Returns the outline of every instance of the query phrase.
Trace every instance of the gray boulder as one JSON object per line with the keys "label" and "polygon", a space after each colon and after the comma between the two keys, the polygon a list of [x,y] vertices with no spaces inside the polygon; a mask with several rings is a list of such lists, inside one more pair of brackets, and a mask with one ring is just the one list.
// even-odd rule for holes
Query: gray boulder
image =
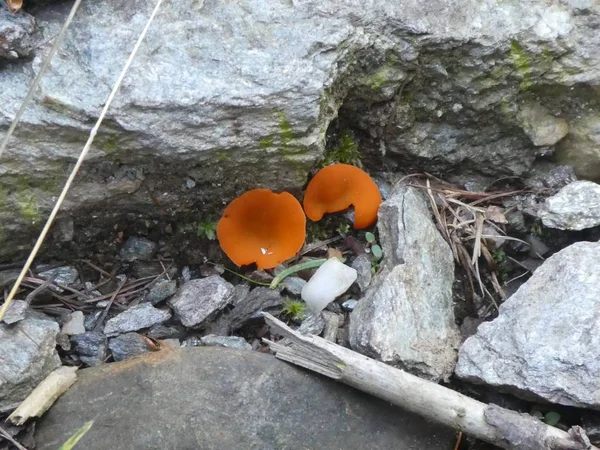
{"label": "gray boulder", "polygon": [[600,185],[589,181],[575,181],[562,188],[558,193],[551,197],[546,199],[538,214],[543,223],[546,227],[555,228],[566,230],[580,230],[593,227],[600,225]]}
{"label": "gray boulder", "polygon": [[600,243],[582,242],[572,245],[549,258],[539,267],[528,281],[500,307],[499,316],[492,321],[481,324],[474,335],[467,339],[460,349],[456,372],[460,378],[478,383],[484,383],[529,399],[537,400],[541,399],[563,405],[600,409],[600,309]]}
{"label": "gray boulder", "polygon": [[216,274],[207,278],[191,280],[184,284],[177,293],[169,302],[176,316],[185,327],[192,327],[201,324],[214,313],[225,307],[232,299],[235,289],[232,285]]}
{"label": "gray boulder", "polygon": [[137,450],[156,448],[175,450],[200,449],[237,450],[242,449],[276,450],[333,449],[355,450],[372,449],[413,449],[446,450],[454,445],[455,435],[453,430],[426,421],[412,414],[393,407],[388,403],[366,395],[344,385],[279,361],[271,355],[213,347],[202,347],[158,352],[126,362],[107,365],[78,372],[79,379],[40,420],[36,427],[37,450],[55,450],[87,421],[94,420],[94,424],[78,445],[87,450],[114,448]]}
{"label": "gray boulder", "polygon": [[48,374],[61,365],[56,349],[56,338],[60,328],[55,321],[27,318],[13,325],[0,324],[0,408],[22,401]]}
{"label": "gray boulder", "polygon": [[[532,168],[538,155],[557,151],[558,159],[588,178],[600,178],[599,109],[595,87],[600,83],[600,35],[597,31],[600,9],[594,2],[560,2],[549,7],[545,0],[497,3],[490,0],[438,0],[327,1],[306,0],[294,2],[176,2],[161,10],[137,56],[63,208],[62,217],[72,215],[75,229],[74,244],[106,246],[90,238],[100,229],[106,233],[122,217],[134,218],[140,225],[177,213],[188,218],[190,209],[201,206],[202,217],[219,216],[224,202],[252,187],[299,190],[313,165],[324,155],[326,131],[334,117],[359,136],[360,156],[368,163],[372,155],[385,155],[387,166],[426,168],[432,171],[452,171],[463,176],[476,173],[495,178],[505,175],[522,175]],[[79,153],[98,114],[154,3],[150,0],[119,3],[101,0],[83,4],[9,147],[0,170],[0,222],[0,259],[24,251],[51,207],[75,155]],[[0,69],[0,129],[6,129],[41,64],[42,50],[32,58]],[[534,101],[560,123],[559,132],[535,142],[551,145],[563,133],[566,120],[570,133],[554,147],[537,147],[532,140],[546,126],[520,105]],[[42,7],[37,17],[44,40],[55,36],[70,7],[62,2]]]}
{"label": "gray boulder", "polygon": [[434,225],[427,204],[419,191],[414,188],[400,187],[379,208],[378,229],[384,256],[382,271],[375,277],[365,295],[357,304],[350,316],[350,342],[353,349],[388,363],[400,366],[421,376],[434,380],[447,379],[453,371],[459,342],[459,332],[454,320],[452,297],[452,286],[454,278],[454,263],[451,250]]}

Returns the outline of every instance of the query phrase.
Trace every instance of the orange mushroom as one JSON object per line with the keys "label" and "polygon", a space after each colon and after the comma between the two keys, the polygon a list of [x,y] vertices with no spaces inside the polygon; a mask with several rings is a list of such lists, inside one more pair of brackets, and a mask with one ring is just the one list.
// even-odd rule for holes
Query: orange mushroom
{"label": "orange mushroom", "polygon": [[239,266],[255,263],[259,269],[269,269],[294,256],[303,246],[306,233],[306,218],[298,199],[286,192],[278,194],[266,189],[256,189],[247,192],[232,201],[227,207],[217,225],[217,236],[222,249],[233,262]]}
{"label": "orange mushroom", "polygon": [[322,169],[314,176],[308,185],[303,202],[305,213],[312,221],[319,221],[325,213],[331,213],[341,211],[354,205],[354,229],[361,229],[369,227],[376,221],[378,209],[382,200],[381,195],[377,186],[367,173],[357,167],[345,164],[333,164]]}

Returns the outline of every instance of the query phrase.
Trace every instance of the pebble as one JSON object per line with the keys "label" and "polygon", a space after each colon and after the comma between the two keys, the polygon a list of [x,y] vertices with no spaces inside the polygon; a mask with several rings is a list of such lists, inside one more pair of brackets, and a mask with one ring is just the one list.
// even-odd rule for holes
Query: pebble
{"label": "pebble", "polygon": [[349,311],[349,312],[353,311],[356,306],[358,303],[358,301],[354,299],[348,299],[342,303],[342,307],[345,311]]}
{"label": "pebble", "polygon": [[233,285],[224,280],[219,275],[215,275],[201,279],[194,279],[184,284],[169,302],[174,311],[176,316],[185,327],[192,327],[201,324],[214,313],[225,307],[230,301],[234,293],[234,289]]}
{"label": "pebble", "polygon": [[176,281],[172,280],[167,280],[163,279],[158,281],[152,286],[145,299],[148,302],[155,305],[161,302],[174,295],[177,291],[177,285]]}
{"label": "pebble", "polygon": [[75,311],[69,315],[68,319],[63,325],[61,331],[63,335],[71,336],[85,333],[86,329],[84,323],[84,315],[82,311]]}
{"label": "pebble", "polygon": [[129,237],[120,252],[121,260],[128,262],[132,262],[138,260],[147,260],[152,258],[157,248],[157,244],[151,240],[141,237]]}
{"label": "pebble", "polygon": [[343,316],[328,311],[324,311],[323,314],[326,323],[324,329],[323,334],[323,338],[332,342],[336,342],[338,330],[343,321]]}
{"label": "pebble", "polygon": [[60,267],[41,272],[37,275],[41,278],[45,280],[50,279],[53,283],[66,286],[74,284],[78,281],[79,275],[77,269],[71,266],[63,266]]}
{"label": "pebble", "polygon": [[252,350],[252,347],[244,338],[235,336],[226,336],[208,335],[200,338],[201,343],[206,346],[218,346],[237,349],[240,350]]}
{"label": "pebble", "polygon": [[366,254],[361,254],[353,261],[352,266],[357,272],[357,283],[361,292],[365,292],[371,282],[372,278],[372,266],[371,261]]}
{"label": "pebble", "polygon": [[74,336],[70,339],[73,344],[75,353],[79,356],[81,361],[89,366],[96,366],[104,363],[106,358],[108,345],[106,336],[102,333],[98,332],[86,332],[86,333]]}
{"label": "pebble", "polygon": [[331,258],[321,265],[304,287],[301,294],[302,298],[313,313],[318,314],[331,302],[340,295],[346,292],[357,279],[357,271],[341,262],[336,258]]}
{"label": "pebble", "polygon": [[322,313],[316,314],[312,313],[311,311],[307,311],[305,318],[300,326],[297,331],[302,334],[306,334],[319,335],[323,332],[326,323]]}
{"label": "pebble", "polygon": [[27,310],[29,306],[28,303],[22,300],[14,300],[11,304],[6,312],[4,317],[3,322],[7,324],[13,324],[25,319]]}
{"label": "pebble", "polygon": [[292,294],[297,296],[301,295],[302,290],[306,284],[306,280],[295,276],[291,276],[284,279],[282,283],[287,291]]}
{"label": "pebble", "polygon": [[104,332],[108,337],[114,336],[120,334],[147,328],[160,323],[164,323],[172,317],[171,311],[156,308],[149,303],[142,303],[132,307],[109,320],[106,324]]}
{"label": "pebble", "polygon": [[130,332],[119,336],[109,340],[108,346],[111,351],[115,361],[120,361],[144,354],[152,352],[153,348],[148,341],[141,335],[134,332]]}
{"label": "pebble", "polygon": [[177,325],[170,326],[166,326],[162,324],[158,324],[151,327],[147,334],[147,336],[153,339],[160,339],[162,340],[167,339],[171,339],[175,338],[179,339],[183,337],[185,333],[185,327]]}

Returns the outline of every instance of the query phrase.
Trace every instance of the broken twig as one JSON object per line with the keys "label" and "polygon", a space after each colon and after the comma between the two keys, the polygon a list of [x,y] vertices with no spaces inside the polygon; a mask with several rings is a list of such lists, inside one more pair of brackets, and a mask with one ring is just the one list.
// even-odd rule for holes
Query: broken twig
{"label": "broken twig", "polygon": [[382,363],[316,336],[299,334],[268,313],[263,313],[265,320],[274,332],[286,338],[286,345],[266,340],[278,358],[303,367],[339,381],[390,402],[407,410],[505,449],[536,450],[600,450],[596,447],[587,445],[583,439],[546,424],[527,414],[522,414],[494,405],[488,405],[447,388]]}

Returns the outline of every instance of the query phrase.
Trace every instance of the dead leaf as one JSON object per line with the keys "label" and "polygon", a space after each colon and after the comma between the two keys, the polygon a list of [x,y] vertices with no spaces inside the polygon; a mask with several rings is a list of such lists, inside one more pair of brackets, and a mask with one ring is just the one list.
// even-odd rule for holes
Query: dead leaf
{"label": "dead leaf", "polygon": [[489,205],[485,211],[485,218],[493,222],[501,224],[507,224],[508,222],[504,215],[501,207],[493,205]]}
{"label": "dead leaf", "polygon": [[9,10],[13,13],[20,11],[23,5],[23,0],[6,0],[6,3]]}

